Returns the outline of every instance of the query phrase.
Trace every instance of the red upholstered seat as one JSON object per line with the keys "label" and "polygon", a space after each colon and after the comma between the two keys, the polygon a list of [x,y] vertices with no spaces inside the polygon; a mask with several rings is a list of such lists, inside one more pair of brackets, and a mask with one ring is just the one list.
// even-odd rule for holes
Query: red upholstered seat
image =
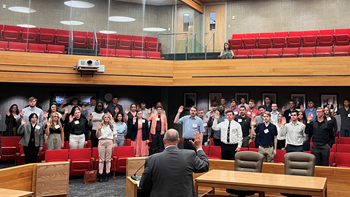
{"label": "red upholstered seat", "polygon": [[242,39],[246,37],[246,35],[244,34],[233,34],[231,39],[228,40],[228,41],[230,45],[231,49],[241,49],[243,48],[242,43]]}
{"label": "red upholstered seat", "polygon": [[259,39],[259,33],[248,33],[244,39],[243,37],[243,42],[245,50],[246,49],[252,49],[257,48],[257,44],[256,43],[257,39]]}
{"label": "red upholstered seat", "polygon": [[315,30],[311,31],[304,31],[304,34],[302,38],[303,46],[306,47],[313,47],[317,46],[317,41],[319,33],[319,31],[318,30]]}
{"label": "red upholstered seat", "polygon": [[332,147],[331,149],[330,147],[330,152],[338,152],[336,151],[337,149],[337,144],[333,144]]}
{"label": "red upholstered seat", "polygon": [[70,175],[73,176],[83,176],[85,171],[90,170],[91,166],[91,148],[84,148],[82,149],[71,149],[69,150],[70,168]]}
{"label": "red upholstered seat", "polygon": [[235,59],[246,59],[251,55],[252,51],[252,49],[240,49],[238,50],[237,51],[237,52],[234,56]]}
{"label": "red upholstered seat", "polygon": [[202,146],[203,151],[204,151],[207,156],[209,155],[210,146]]}
{"label": "red upholstered seat", "polygon": [[115,49],[105,48],[100,48],[100,56],[111,57],[115,57],[116,55],[116,51]]}
{"label": "red upholstered seat", "polygon": [[20,39],[21,27],[17,26],[8,25],[4,25],[3,33],[2,36],[2,40],[4,41],[19,42]]}
{"label": "red upholstered seat", "polygon": [[253,139],[252,144],[251,142],[248,146],[250,150],[250,148],[255,148],[255,141]]}
{"label": "red upholstered seat", "polygon": [[350,146],[350,138],[348,137],[339,137],[339,144],[349,144]]}
{"label": "red upholstered seat", "polygon": [[331,30],[319,30],[318,42],[318,46],[333,46],[334,29],[329,29]]}
{"label": "red upholstered seat", "polygon": [[56,36],[56,44],[59,45],[64,45],[66,47],[70,46],[69,45],[70,31],[68,30],[63,30],[57,29]]}
{"label": "red upholstered seat", "polygon": [[116,57],[120,57],[131,58],[131,51],[129,50],[116,49]]}
{"label": "red upholstered seat", "polygon": [[287,38],[287,47],[301,47],[301,39],[303,35],[303,31],[291,31],[290,30],[289,35]]}
{"label": "red upholstered seat", "polygon": [[65,54],[65,46],[63,45],[54,45],[48,44],[47,47],[47,52],[49,53],[64,54]]}
{"label": "red upholstered seat", "polygon": [[26,52],[27,50],[27,43],[11,42],[9,42],[9,46],[8,50],[11,51]]}
{"label": "red upholstered seat", "polygon": [[334,152],[330,152],[329,161],[329,166],[331,166],[331,167],[335,166],[335,153]]}
{"label": "red upholstered seat", "polygon": [[254,59],[255,58],[264,58],[267,53],[267,49],[252,49],[252,55],[251,53],[250,58]]}
{"label": "red upholstered seat", "polygon": [[125,146],[131,146],[131,139],[126,139],[124,145]]}
{"label": "red upholstered seat", "polygon": [[258,148],[249,148],[249,151],[258,152],[259,152]]}
{"label": "red upholstered seat", "polygon": [[1,157],[1,161],[10,161],[15,160],[16,153],[18,152],[19,148],[19,142],[21,138],[22,137],[5,137],[1,136],[1,150],[2,148]]}
{"label": "red upholstered seat", "polygon": [[273,37],[274,36],[272,32],[268,33],[260,33],[260,36],[258,40],[258,48],[271,48],[271,40]]}
{"label": "red upholstered seat", "polygon": [[115,172],[125,173],[126,171],[126,159],[129,157],[134,157],[134,147],[132,146],[120,146],[118,147],[114,147],[114,154],[113,158],[114,164],[113,162],[114,170],[114,178],[115,176]]}
{"label": "red upholstered seat", "polygon": [[321,46],[317,47],[316,48],[316,57],[326,57],[331,56],[332,52],[332,46],[320,47]]}
{"label": "red upholstered seat", "polygon": [[146,59],[147,58],[146,53],[146,51],[144,51],[132,50],[131,54],[132,58],[137,58]]}
{"label": "red upholstered seat", "polygon": [[117,39],[118,39],[116,34],[104,34],[102,35],[103,43],[103,47],[105,48],[112,49],[116,49],[117,45]]}
{"label": "red upholstered seat", "polygon": [[[93,32],[88,32],[88,48],[93,48],[94,35]],[[96,33],[97,43],[97,48],[99,49],[101,47],[102,43],[102,33]],[[96,43],[95,44],[96,46]]]}
{"label": "red upholstered seat", "polygon": [[339,144],[339,137],[335,137],[335,144]]}
{"label": "red upholstered seat", "polygon": [[284,58],[297,57],[297,56],[299,52],[299,48],[284,48],[283,51],[282,57]]}
{"label": "red upholstered seat", "polygon": [[286,46],[286,37],[288,37],[288,32],[276,32],[275,31],[274,36],[272,40],[273,48],[285,48]]}
{"label": "red upholstered seat", "polygon": [[284,155],[286,154],[286,150],[276,150],[276,155],[274,157],[274,163],[284,163]]}
{"label": "red upholstered seat", "polygon": [[248,148],[246,148],[242,147],[240,151],[242,152],[243,151],[248,151]]}
{"label": "red upholstered seat", "polygon": [[23,27],[22,30],[22,35],[21,42],[27,43],[25,42],[32,43],[36,43],[38,41],[37,38],[38,33],[39,29],[40,28],[31,28]]}
{"label": "red upholstered seat", "polygon": [[350,154],[348,153],[341,153],[337,152],[335,155],[335,163],[337,167],[341,167],[350,168]]}
{"label": "red upholstered seat", "polygon": [[45,53],[47,49],[47,45],[45,44],[41,44],[29,43],[28,46],[28,52],[44,53]]}
{"label": "red upholstered seat", "polygon": [[48,150],[44,151],[45,153],[45,162],[53,162],[68,161],[69,155],[69,150],[67,149],[63,149],[59,150]]}
{"label": "red upholstered seat", "polygon": [[[155,37],[146,37],[145,39],[146,43],[146,47],[147,51],[156,51],[157,45],[157,38]],[[159,41],[158,46],[158,52],[162,51],[161,50],[161,44]]]}
{"label": "red upholstered seat", "polygon": [[221,147],[219,146],[210,146],[209,152],[208,159],[221,159]]}
{"label": "red upholstered seat", "polygon": [[350,50],[350,45],[346,45],[348,46],[334,46],[333,51],[333,56],[349,56]]}
{"label": "red upholstered seat", "polygon": [[131,35],[120,35],[119,33],[118,38],[118,44],[117,49],[131,50],[132,41],[131,39]]}
{"label": "red upholstered seat", "polygon": [[143,36],[132,36],[132,50],[142,50],[142,51],[146,50],[146,46],[145,37]]}
{"label": "red upholstered seat", "polygon": [[299,57],[314,57],[315,53],[315,47],[301,47],[299,50],[298,58]]}
{"label": "red upholstered seat", "polygon": [[73,31],[73,47],[76,48],[86,48],[87,46],[87,32],[81,31]]}
{"label": "red upholstered seat", "polygon": [[267,52],[267,56],[266,54],[265,58],[277,58],[281,57],[282,53],[282,48],[269,48]]}
{"label": "red upholstered seat", "polygon": [[337,153],[341,152],[342,153],[350,153],[350,144],[337,144]]}
{"label": "red upholstered seat", "polygon": [[[15,165],[21,165],[25,164],[25,156],[23,148],[23,145],[19,145],[20,152],[18,153],[16,153],[15,161]],[[42,152],[40,149],[37,156],[37,162],[41,162],[42,156]]]}
{"label": "red upholstered seat", "polygon": [[346,29],[335,29],[334,41],[334,45],[349,45],[350,33],[350,28]]}
{"label": "red upholstered seat", "polygon": [[39,33],[39,43],[46,44],[54,44],[55,42],[56,31],[55,29],[41,28],[40,29],[38,35]]}
{"label": "red upholstered seat", "polygon": [[0,40],[2,40],[3,29],[4,25],[0,24]]}
{"label": "red upholstered seat", "polygon": [[161,57],[161,53],[160,52],[148,51],[147,52],[147,58],[150,59],[160,59],[158,60],[165,59]]}
{"label": "red upholstered seat", "polygon": [[0,41],[0,51],[4,51],[8,50],[8,41]]}

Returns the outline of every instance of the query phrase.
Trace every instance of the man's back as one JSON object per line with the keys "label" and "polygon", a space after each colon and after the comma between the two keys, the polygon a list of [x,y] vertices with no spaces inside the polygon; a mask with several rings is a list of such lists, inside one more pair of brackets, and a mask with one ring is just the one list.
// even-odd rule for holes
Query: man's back
{"label": "man's back", "polygon": [[192,150],[183,150],[179,149],[175,146],[169,146],[161,153],[155,154],[147,158],[145,168],[140,184],[141,190],[151,192],[150,196],[155,197],[192,197],[196,196],[193,183],[193,172],[197,173],[206,172],[209,170],[209,163],[207,158],[203,150],[199,150],[196,156],[196,152]]}

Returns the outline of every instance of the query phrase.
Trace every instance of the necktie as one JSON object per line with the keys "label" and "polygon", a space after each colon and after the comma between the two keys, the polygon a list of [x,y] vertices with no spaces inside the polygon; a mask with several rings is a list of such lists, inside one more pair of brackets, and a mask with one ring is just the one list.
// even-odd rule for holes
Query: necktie
{"label": "necktie", "polygon": [[230,121],[228,126],[227,135],[227,143],[230,143],[230,125],[231,121]]}

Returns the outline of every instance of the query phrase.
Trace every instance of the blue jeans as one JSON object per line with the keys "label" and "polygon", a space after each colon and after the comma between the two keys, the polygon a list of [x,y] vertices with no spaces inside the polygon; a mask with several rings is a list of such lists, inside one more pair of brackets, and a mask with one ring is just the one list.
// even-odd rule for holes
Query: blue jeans
{"label": "blue jeans", "polygon": [[346,135],[347,133],[349,138],[350,136],[350,130],[341,129],[340,132],[340,137],[346,137]]}

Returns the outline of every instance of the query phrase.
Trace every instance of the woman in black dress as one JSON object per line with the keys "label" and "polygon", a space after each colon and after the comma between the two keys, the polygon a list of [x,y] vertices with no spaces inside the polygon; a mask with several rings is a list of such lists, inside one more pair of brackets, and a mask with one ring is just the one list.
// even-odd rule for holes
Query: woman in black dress
{"label": "woman in black dress", "polygon": [[126,108],[125,113],[126,114],[124,118],[124,121],[127,125],[128,130],[127,133],[126,138],[129,139],[130,139],[131,127],[133,124],[133,120],[137,113],[136,110],[137,107],[135,103],[133,103],[130,105],[130,109],[131,111],[129,112],[128,108]]}

